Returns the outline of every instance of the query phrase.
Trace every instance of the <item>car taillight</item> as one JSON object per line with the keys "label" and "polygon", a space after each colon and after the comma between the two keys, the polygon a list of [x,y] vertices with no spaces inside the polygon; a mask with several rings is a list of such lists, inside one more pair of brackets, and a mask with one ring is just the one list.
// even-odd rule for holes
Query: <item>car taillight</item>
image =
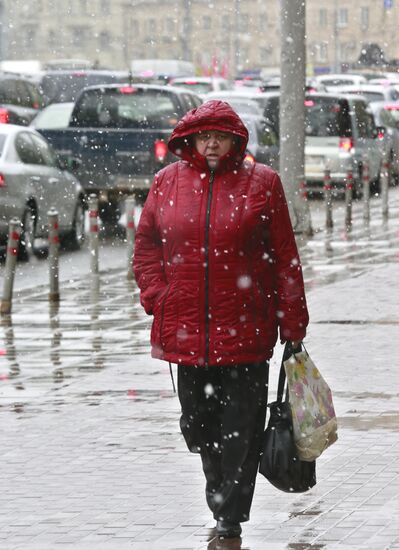
{"label": "car taillight", "polygon": [[168,150],[167,144],[162,140],[156,140],[154,143],[154,149],[155,157],[157,161],[162,162],[165,160]]}
{"label": "car taillight", "polygon": [[1,108],[0,109],[0,123],[9,123],[9,112],[7,109]]}
{"label": "car taillight", "polygon": [[247,152],[244,158],[244,161],[247,161],[253,163],[255,162],[255,158],[251,153]]}
{"label": "car taillight", "polygon": [[341,136],[339,143],[339,148],[344,151],[348,152],[351,151],[354,147],[354,143],[352,138],[342,137]]}
{"label": "car taillight", "polygon": [[123,94],[132,94],[137,92],[137,88],[135,88],[131,86],[123,86],[119,88],[118,91]]}
{"label": "car taillight", "polygon": [[0,188],[2,188],[6,187],[6,183],[4,175],[0,173]]}

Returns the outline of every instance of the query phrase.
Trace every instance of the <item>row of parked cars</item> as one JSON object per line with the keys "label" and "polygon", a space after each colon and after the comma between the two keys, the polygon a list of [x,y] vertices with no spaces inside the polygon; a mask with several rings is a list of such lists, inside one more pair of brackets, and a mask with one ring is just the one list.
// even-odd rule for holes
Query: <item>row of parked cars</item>
{"label": "row of parked cars", "polygon": [[[73,101],[52,103],[43,109],[36,108],[36,115],[27,127],[25,119],[14,125],[8,116],[0,126],[0,245],[6,243],[9,218],[18,217],[22,222],[23,229],[19,253],[20,259],[27,259],[34,248],[36,239],[46,236],[47,213],[51,206],[59,211],[59,227],[62,240],[71,247],[78,248],[84,241],[86,197],[88,193],[96,193],[100,200],[100,215],[105,225],[115,226],[121,214],[122,197],[138,190],[148,190],[154,173],[173,159],[167,150],[166,142],[169,134],[178,121],[187,111],[200,105],[202,101],[200,97],[187,90],[159,85],[133,84],[118,74],[110,83],[84,87],[78,92],[71,92],[66,83],[62,97]],[[19,80],[16,76],[7,75],[7,79]],[[57,82],[62,74],[57,71]],[[3,107],[11,107],[11,101]]]}
{"label": "row of parked cars", "polygon": [[[311,192],[322,191],[324,171],[329,168],[336,193],[344,189],[348,171],[352,171],[355,182],[355,196],[362,196],[362,175],[365,162],[367,162],[371,183],[374,189],[378,188],[384,153],[388,157],[390,168],[390,182],[395,183],[399,178],[399,75],[385,75],[367,79],[364,75],[323,75],[308,80],[305,101],[305,131],[306,135],[305,158],[305,175],[307,190]],[[274,138],[267,140],[269,144],[273,142],[276,149],[273,153],[268,148],[269,164],[278,168],[278,155],[280,103],[279,79],[273,79],[273,85],[277,87],[271,91],[267,83],[263,86],[237,88],[229,90],[214,91],[201,96],[205,99],[221,99],[230,103],[245,120],[251,120]],[[262,132],[252,132],[253,142],[249,144],[249,150],[257,160],[265,161],[263,152],[259,155]]]}
{"label": "row of parked cars", "polygon": [[[127,193],[147,192],[155,172],[173,160],[166,147],[168,135],[181,117],[189,110],[212,98],[227,100],[241,116],[250,131],[247,159],[263,162],[279,169],[279,79],[275,78],[262,86],[242,85],[235,88],[222,79],[192,77],[176,79],[167,85],[132,83],[126,74],[107,71],[55,71],[29,79],[9,74],[0,75],[0,122],[9,124],[0,124],[0,241],[5,242],[8,220],[15,215],[24,223],[19,257],[26,259],[34,248],[35,239],[46,235],[46,216],[50,206],[56,207],[60,215],[60,228],[63,240],[75,249],[84,241],[86,194],[95,192],[100,200],[100,214],[104,223],[116,224],[121,213],[121,200]],[[361,177],[365,158],[368,162],[371,181],[378,185],[384,150],[388,152],[391,162],[392,176],[399,176],[399,83],[384,77],[382,82],[369,83],[364,77],[348,82],[349,75],[330,75],[330,81],[308,80],[305,103],[306,117],[306,181],[308,190],[317,192],[322,189],[324,170],[328,168],[337,189],[343,188],[349,169],[354,173],[356,195],[362,194]]]}

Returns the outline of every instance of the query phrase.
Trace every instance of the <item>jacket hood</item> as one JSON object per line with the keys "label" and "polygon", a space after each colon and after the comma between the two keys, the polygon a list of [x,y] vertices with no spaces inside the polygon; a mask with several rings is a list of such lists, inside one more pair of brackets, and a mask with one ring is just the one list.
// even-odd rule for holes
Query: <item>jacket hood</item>
{"label": "jacket hood", "polygon": [[237,143],[233,150],[220,159],[220,163],[217,169],[219,171],[224,171],[236,168],[241,164],[245,155],[248,139],[248,131],[241,119],[231,107],[228,103],[218,100],[211,100],[206,102],[199,107],[188,112],[178,123],[173,131],[168,143],[169,150],[177,156],[185,160],[201,169],[206,169],[207,165],[206,158],[198,153],[194,146],[191,136],[200,131],[205,131],[214,130],[233,134],[236,138]]}

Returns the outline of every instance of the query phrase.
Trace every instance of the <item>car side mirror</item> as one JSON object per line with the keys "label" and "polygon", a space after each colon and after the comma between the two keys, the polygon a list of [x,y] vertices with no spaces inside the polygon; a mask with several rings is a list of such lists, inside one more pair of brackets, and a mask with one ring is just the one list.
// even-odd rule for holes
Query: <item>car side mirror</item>
{"label": "car side mirror", "polygon": [[78,158],[74,157],[70,158],[69,159],[69,167],[68,169],[73,172],[77,171],[81,166],[82,165],[82,161]]}
{"label": "car side mirror", "polygon": [[67,158],[58,156],[57,159],[57,163],[59,168],[64,171],[64,170],[68,170],[68,160]]}
{"label": "car side mirror", "polygon": [[82,163],[81,160],[75,157],[67,157],[69,158],[62,157],[58,157],[58,165],[61,170],[65,171],[69,171],[73,172],[79,169]]}

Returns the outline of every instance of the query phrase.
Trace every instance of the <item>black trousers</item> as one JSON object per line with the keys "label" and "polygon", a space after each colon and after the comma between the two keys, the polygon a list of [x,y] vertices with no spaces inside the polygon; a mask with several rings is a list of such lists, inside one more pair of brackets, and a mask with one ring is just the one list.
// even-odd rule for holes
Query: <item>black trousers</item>
{"label": "black trousers", "polygon": [[217,366],[209,368],[178,365],[178,393],[182,410],[180,422],[181,430],[190,452],[200,453],[206,481],[206,497],[208,505],[216,520],[223,519],[234,523],[248,521],[254,490],[266,413],[269,365],[266,361],[259,364],[243,365],[224,367]]}

